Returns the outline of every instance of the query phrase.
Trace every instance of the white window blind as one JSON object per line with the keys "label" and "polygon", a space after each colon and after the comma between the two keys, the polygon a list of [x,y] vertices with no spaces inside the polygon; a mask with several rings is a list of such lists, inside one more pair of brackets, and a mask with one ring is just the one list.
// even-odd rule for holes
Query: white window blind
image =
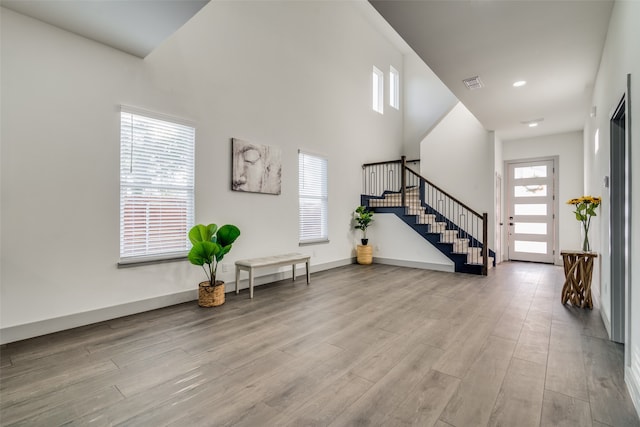
{"label": "white window blind", "polygon": [[399,86],[399,74],[397,70],[392,66],[390,66],[389,83],[389,95],[390,99],[389,100],[390,106],[396,109],[399,109],[399,95],[400,91]]}
{"label": "white window blind", "polygon": [[184,253],[190,249],[187,233],[194,223],[194,167],[195,129],[191,126],[132,113],[123,108],[121,112],[121,158],[120,181],[120,261],[139,257],[150,258],[161,258],[168,255]]}
{"label": "white window blind", "polygon": [[319,242],[328,240],[328,210],[327,173],[327,159],[299,151],[299,243],[308,243]]}

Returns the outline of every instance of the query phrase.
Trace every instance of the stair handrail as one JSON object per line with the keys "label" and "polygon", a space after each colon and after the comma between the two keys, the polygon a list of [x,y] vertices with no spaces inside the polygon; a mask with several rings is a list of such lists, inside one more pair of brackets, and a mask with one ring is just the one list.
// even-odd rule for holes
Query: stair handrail
{"label": "stair handrail", "polygon": [[420,179],[424,181],[448,197],[452,200],[460,205],[466,209],[471,213],[480,218],[482,218],[482,214],[479,213],[462,202],[441,188],[422,176],[411,169],[407,168],[408,171],[413,174]]}
{"label": "stair handrail", "polygon": [[482,244],[481,253],[483,261],[482,274],[487,276],[488,270],[488,213],[481,214],[476,211],[427,179],[422,176],[411,168],[407,167],[407,163],[417,163],[421,160],[406,160],[406,156],[401,156],[401,159],[389,161],[366,163],[362,165],[363,172],[368,167],[377,166],[381,166],[398,164],[401,166],[400,171],[400,183],[401,203],[403,207],[407,207],[406,199],[407,185],[406,181],[407,173],[413,174],[419,181],[423,181],[431,187],[438,191],[451,200],[482,221]]}
{"label": "stair handrail", "polygon": [[[421,160],[406,160],[406,156],[402,156],[400,160],[395,160],[378,162],[366,163],[362,165],[362,169],[365,169],[366,167],[383,165],[394,164],[401,164],[404,171],[408,171],[416,175],[419,179],[423,180],[430,185],[472,213],[481,218],[483,216],[441,188],[410,168],[406,167],[406,163],[417,163]],[[406,194],[406,184],[401,186],[401,193]]]}

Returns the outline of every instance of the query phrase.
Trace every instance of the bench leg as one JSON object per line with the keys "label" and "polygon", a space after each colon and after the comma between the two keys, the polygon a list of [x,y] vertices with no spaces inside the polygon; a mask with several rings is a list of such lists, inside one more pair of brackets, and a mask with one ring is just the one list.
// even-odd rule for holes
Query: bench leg
{"label": "bench leg", "polygon": [[306,274],[307,284],[310,284],[310,264],[308,259],[305,263],[306,265]]}
{"label": "bench leg", "polygon": [[295,281],[296,279],[296,266],[295,262],[292,266],[292,281]]}
{"label": "bench leg", "polygon": [[239,285],[240,269],[237,265],[236,267],[235,270],[235,293],[238,294],[239,294]]}
{"label": "bench leg", "polygon": [[253,299],[254,287],[254,271],[252,267],[249,270],[250,294],[250,298]]}

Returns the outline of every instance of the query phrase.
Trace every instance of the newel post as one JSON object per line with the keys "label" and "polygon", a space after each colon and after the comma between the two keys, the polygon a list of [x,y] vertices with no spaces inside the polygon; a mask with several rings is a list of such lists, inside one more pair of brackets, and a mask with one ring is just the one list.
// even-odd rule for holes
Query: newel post
{"label": "newel post", "polygon": [[483,261],[482,274],[486,276],[488,273],[488,214],[483,212],[483,240],[482,253]]}
{"label": "newel post", "polygon": [[404,156],[401,156],[401,202],[403,207],[406,207],[406,156],[402,155]]}

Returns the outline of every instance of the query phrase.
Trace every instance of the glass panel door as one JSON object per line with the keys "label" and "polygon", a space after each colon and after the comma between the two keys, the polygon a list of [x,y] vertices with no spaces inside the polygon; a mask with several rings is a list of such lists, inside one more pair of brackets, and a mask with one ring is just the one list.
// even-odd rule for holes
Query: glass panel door
{"label": "glass panel door", "polygon": [[554,160],[543,160],[542,161],[518,162],[508,162],[508,171],[507,197],[508,203],[508,227],[509,259],[514,260],[553,263],[553,256],[555,229],[554,222]]}

